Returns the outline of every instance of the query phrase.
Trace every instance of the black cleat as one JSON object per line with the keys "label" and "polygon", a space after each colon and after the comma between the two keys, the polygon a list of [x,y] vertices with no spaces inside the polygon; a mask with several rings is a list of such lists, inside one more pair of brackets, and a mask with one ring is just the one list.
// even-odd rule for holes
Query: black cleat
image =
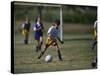
{"label": "black cleat", "polygon": [[24,44],[28,44],[28,40],[24,40]]}
{"label": "black cleat", "polygon": [[91,62],[91,66],[94,68],[98,67],[97,66],[97,59],[95,59]]}
{"label": "black cleat", "polygon": [[39,56],[38,55],[38,59],[39,59],[43,56],[44,52],[41,52]]}
{"label": "black cleat", "polygon": [[61,58],[58,60],[63,61],[63,59]]}
{"label": "black cleat", "polygon": [[39,55],[37,59],[40,59],[41,57]]}

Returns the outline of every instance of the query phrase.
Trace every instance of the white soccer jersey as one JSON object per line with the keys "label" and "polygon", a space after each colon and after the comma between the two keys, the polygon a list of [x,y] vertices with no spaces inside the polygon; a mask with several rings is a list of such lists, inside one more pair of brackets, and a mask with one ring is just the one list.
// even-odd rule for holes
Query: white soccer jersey
{"label": "white soccer jersey", "polygon": [[38,21],[33,27],[34,32],[35,30],[40,28],[41,26],[41,25]]}
{"label": "white soccer jersey", "polygon": [[59,35],[59,28],[58,30],[55,26],[51,26],[48,31],[47,33],[49,34],[56,39]]}
{"label": "white soccer jersey", "polygon": [[25,24],[29,24],[28,23],[26,20],[23,24],[22,22],[22,28],[26,27],[25,26]]}

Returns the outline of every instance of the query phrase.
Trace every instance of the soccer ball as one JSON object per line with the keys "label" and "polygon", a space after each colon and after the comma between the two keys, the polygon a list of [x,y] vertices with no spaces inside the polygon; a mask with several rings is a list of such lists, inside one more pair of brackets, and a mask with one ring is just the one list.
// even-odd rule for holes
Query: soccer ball
{"label": "soccer ball", "polygon": [[51,62],[52,62],[52,56],[51,55],[47,55],[45,58],[45,62],[48,62],[46,63]]}

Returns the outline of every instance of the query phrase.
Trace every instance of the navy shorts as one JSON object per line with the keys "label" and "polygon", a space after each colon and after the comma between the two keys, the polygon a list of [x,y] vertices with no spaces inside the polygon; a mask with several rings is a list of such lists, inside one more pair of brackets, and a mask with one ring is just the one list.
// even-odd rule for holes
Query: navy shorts
{"label": "navy shorts", "polygon": [[35,35],[35,40],[39,40],[38,41],[41,39],[39,38],[43,36],[43,32],[36,32]]}

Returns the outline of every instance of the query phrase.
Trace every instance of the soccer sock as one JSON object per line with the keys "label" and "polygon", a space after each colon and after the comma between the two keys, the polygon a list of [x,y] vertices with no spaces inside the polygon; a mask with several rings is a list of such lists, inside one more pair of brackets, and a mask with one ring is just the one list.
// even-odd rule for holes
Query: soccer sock
{"label": "soccer sock", "polygon": [[39,60],[43,55],[47,49],[48,47],[47,45],[45,49],[43,50],[45,51],[42,51],[38,57]]}
{"label": "soccer sock", "polygon": [[39,56],[38,55],[38,59],[39,59],[43,56],[44,52],[45,51],[41,52]]}
{"label": "soccer sock", "polygon": [[28,44],[28,35],[26,35],[24,41],[25,44]]}
{"label": "soccer sock", "polygon": [[24,41],[25,44],[28,44],[28,40],[26,38]]}
{"label": "soccer sock", "polygon": [[38,46],[36,46],[36,52],[38,52]]}
{"label": "soccer sock", "polygon": [[42,41],[39,46],[39,50],[41,50],[41,47],[43,43]]}
{"label": "soccer sock", "polygon": [[58,50],[58,56],[61,61],[63,61],[62,57],[61,56],[60,50]]}
{"label": "soccer sock", "polygon": [[92,47],[93,50],[94,48],[97,43],[97,41],[94,41]]}

